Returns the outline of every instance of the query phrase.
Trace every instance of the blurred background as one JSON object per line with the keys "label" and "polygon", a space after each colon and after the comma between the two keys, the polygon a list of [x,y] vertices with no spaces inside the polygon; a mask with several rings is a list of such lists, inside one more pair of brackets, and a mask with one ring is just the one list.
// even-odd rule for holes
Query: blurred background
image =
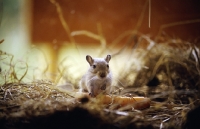
{"label": "blurred background", "polygon": [[[199,46],[200,40],[200,0],[178,0],[174,1],[164,0],[109,0],[26,0],[0,0],[0,40],[4,40],[4,42],[0,44],[0,50],[14,55],[13,64],[19,63],[20,71],[24,72],[25,64],[28,64],[27,82],[33,79],[38,79],[47,78],[54,81],[59,75],[63,75],[70,80],[70,78],[79,78],[87,69],[88,65],[84,58],[88,54],[94,57],[104,57],[108,54],[113,54],[122,48],[126,42],[130,39],[131,34],[127,35],[124,33],[131,31],[136,31],[143,35],[147,36],[154,41],[158,35],[161,36],[173,38],[177,38],[191,42]],[[114,75],[117,75],[127,61],[129,53],[124,53],[115,57],[111,63]],[[117,45],[112,46],[114,43],[121,35],[123,38],[117,41]],[[2,70],[4,71],[5,63],[1,63]],[[71,68],[66,70],[66,66]],[[48,74],[43,75],[44,72]],[[67,76],[63,74],[68,73]]]}

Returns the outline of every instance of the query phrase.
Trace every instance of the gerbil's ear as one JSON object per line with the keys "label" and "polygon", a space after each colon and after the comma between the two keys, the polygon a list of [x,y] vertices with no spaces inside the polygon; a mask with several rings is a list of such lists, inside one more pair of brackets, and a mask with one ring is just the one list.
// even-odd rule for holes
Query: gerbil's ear
{"label": "gerbil's ear", "polygon": [[111,55],[107,55],[105,59],[105,60],[108,64],[111,58]]}
{"label": "gerbil's ear", "polygon": [[86,58],[87,62],[91,65],[90,66],[92,65],[94,61],[92,57],[89,55],[87,55]]}

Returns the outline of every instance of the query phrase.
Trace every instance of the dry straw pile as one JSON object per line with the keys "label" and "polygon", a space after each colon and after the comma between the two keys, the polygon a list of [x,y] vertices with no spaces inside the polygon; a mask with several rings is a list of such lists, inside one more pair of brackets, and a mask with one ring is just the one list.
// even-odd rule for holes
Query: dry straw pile
{"label": "dry straw pile", "polygon": [[[23,83],[23,78],[26,77],[26,71],[19,77],[15,69],[15,65],[12,61],[14,56],[1,51],[1,75],[0,98],[0,122],[1,128],[41,128],[45,127],[52,128],[56,127],[65,128],[69,127],[73,128],[77,127],[100,128],[124,128],[128,127],[143,128],[182,128],[186,122],[186,114],[192,109],[196,107],[199,103],[199,50],[195,45],[179,40],[174,40],[170,39],[162,43],[156,43],[151,47],[147,49],[134,49],[135,54],[141,53],[138,59],[142,62],[141,65],[146,67],[140,69],[136,74],[132,68],[135,64],[131,64],[127,71],[121,74],[119,78],[119,85],[124,82],[125,85],[116,87],[112,94],[124,96],[133,96],[137,95],[149,97],[152,100],[150,108],[142,110],[133,109],[131,105],[120,107],[117,105],[103,105],[98,103],[98,100],[88,100],[88,98],[78,99],[74,96],[72,92],[61,91],[57,89],[54,83],[46,80],[39,80],[28,83]],[[131,78],[133,71],[135,74],[135,78]],[[142,36],[137,36],[144,39],[142,40],[148,40]],[[28,65],[25,65],[24,69],[28,69]],[[116,54],[113,56],[118,56],[121,52]]]}

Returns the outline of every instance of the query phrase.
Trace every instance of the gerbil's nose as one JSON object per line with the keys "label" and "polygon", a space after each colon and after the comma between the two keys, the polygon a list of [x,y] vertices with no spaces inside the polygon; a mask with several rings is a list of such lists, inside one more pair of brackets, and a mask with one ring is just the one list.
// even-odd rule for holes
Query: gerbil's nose
{"label": "gerbil's nose", "polygon": [[100,77],[103,78],[107,75],[104,73],[100,73]]}

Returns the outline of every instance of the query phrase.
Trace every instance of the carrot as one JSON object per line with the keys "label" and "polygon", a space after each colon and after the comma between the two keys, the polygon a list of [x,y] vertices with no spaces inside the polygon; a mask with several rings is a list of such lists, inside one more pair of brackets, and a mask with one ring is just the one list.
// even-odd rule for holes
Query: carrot
{"label": "carrot", "polygon": [[[150,107],[150,102],[152,101],[148,98],[144,97],[129,97],[119,96],[113,95],[115,96],[104,95],[100,95],[95,98],[98,99],[100,103],[108,105],[111,104],[116,104],[120,106],[120,107],[130,105],[135,109],[140,109],[138,110],[148,108]],[[87,93],[76,92],[74,96],[79,99],[85,97],[91,98],[90,97]]]}

